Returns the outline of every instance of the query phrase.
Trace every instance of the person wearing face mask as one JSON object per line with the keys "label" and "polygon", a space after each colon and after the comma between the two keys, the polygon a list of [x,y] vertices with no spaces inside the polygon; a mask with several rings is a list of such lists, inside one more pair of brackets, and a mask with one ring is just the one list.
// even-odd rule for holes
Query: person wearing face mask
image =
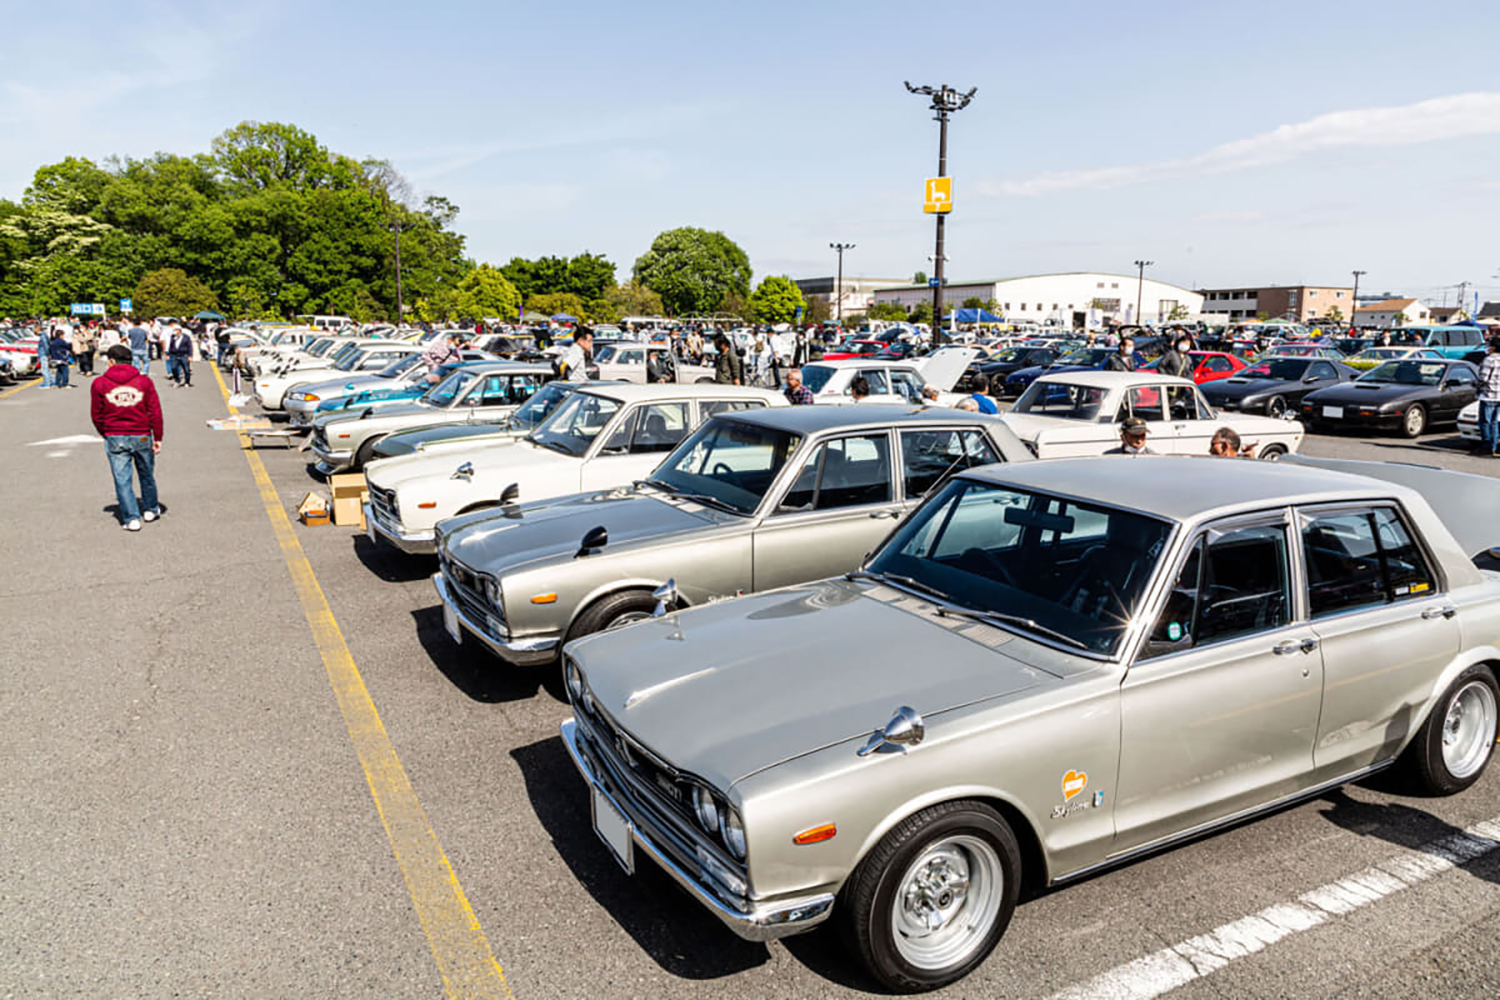
{"label": "person wearing face mask", "polygon": [[1191,379],[1194,368],[1193,360],[1190,355],[1191,341],[1186,335],[1179,335],[1163,354],[1158,365],[1158,371],[1166,375]]}

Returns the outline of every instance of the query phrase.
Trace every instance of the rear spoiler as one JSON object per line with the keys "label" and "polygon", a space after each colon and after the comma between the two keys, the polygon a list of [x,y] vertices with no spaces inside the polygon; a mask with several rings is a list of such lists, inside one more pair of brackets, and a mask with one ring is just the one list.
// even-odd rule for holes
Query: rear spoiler
{"label": "rear spoiler", "polygon": [[1382,462],[1308,457],[1304,455],[1283,456],[1282,462],[1363,476],[1404,486],[1421,494],[1468,556],[1481,568],[1500,568],[1500,524],[1496,521],[1500,506],[1500,479],[1452,471],[1433,466],[1399,462]]}

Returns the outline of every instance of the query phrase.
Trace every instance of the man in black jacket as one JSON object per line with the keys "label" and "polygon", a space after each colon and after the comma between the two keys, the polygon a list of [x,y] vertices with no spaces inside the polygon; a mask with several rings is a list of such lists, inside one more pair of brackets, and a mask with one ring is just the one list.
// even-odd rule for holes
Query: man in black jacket
{"label": "man in black jacket", "polygon": [[1135,371],[1134,348],[1135,344],[1132,337],[1126,336],[1120,340],[1117,353],[1108,358],[1105,365],[1105,371]]}
{"label": "man in black jacket", "polygon": [[714,381],[719,384],[743,385],[743,366],[737,351],[732,347],[728,338],[723,333],[715,335],[714,342],[717,354]]}

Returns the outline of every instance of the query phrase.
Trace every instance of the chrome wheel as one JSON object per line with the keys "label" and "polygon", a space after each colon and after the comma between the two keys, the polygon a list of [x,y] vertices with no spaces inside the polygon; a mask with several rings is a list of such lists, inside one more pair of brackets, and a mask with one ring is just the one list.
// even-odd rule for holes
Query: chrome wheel
{"label": "chrome wheel", "polygon": [[1003,898],[1004,878],[999,857],[993,847],[984,840],[969,835],[957,835],[937,841],[921,853],[902,876],[892,903],[892,929],[896,951],[914,968],[939,971],[962,963],[988,942],[988,935],[1000,912]]}
{"label": "chrome wheel", "polygon": [[630,611],[617,616],[605,627],[605,631],[615,630],[652,617],[648,612],[636,611]]}
{"label": "chrome wheel", "polygon": [[1407,409],[1403,417],[1403,429],[1407,437],[1418,437],[1425,428],[1426,419],[1425,412],[1421,406],[1414,405]]}
{"label": "chrome wheel", "polygon": [[1450,700],[1443,723],[1442,738],[1442,754],[1444,766],[1454,778],[1463,779],[1473,775],[1484,766],[1496,738],[1497,708],[1495,697],[1490,687],[1475,680],[1461,688]]}
{"label": "chrome wheel", "polygon": [[1273,396],[1267,404],[1267,415],[1273,418],[1279,418],[1283,417],[1286,411],[1286,402],[1284,398],[1280,396]]}

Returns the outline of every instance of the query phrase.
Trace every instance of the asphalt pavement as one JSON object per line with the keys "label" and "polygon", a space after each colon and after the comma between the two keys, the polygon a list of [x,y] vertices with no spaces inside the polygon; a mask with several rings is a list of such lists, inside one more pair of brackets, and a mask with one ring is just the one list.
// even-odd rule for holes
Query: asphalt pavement
{"label": "asphalt pavement", "polygon": [[[3,535],[5,636],[0,647],[0,997],[428,997],[478,995],[439,969],[457,936],[431,919],[461,897],[473,910],[468,943],[483,942],[503,970],[503,993],[518,997],[835,997],[875,992],[826,931],[765,946],[738,942],[648,865],[634,878],[619,871],[591,830],[587,795],[556,734],[567,711],[552,671],[516,671],[448,640],[430,581],[433,561],[376,549],[355,529],[277,524],[318,480],[298,452],[263,448],[249,461],[236,434],[203,425],[227,411],[204,365],[192,390],[162,389],[168,432],[158,466],[166,517],[135,535],[117,527],[107,465],[87,419],[87,390],[0,389],[0,506],[12,512]],[[1485,823],[1500,819],[1500,774],[1492,770],[1474,789],[1450,799],[1410,799],[1375,780],[1024,902],[994,957],[943,997],[1149,996],[1475,997],[1500,995],[1500,854]],[[1446,429],[1417,440],[1311,437],[1309,454],[1422,462],[1499,475],[1500,462],[1468,457]],[[451,864],[452,885],[433,889],[413,850]],[[1410,869],[1413,859],[1449,858],[1400,883],[1368,872]],[[370,745],[387,739],[394,772],[371,772]],[[1275,923],[1292,911],[1321,914],[1306,926]],[[1346,900],[1342,908],[1310,910],[1306,898]],[[308,595],[321,595],[332,618],[311,614]],[[355,680],[368,695],[369,715],[350,693]]]}

